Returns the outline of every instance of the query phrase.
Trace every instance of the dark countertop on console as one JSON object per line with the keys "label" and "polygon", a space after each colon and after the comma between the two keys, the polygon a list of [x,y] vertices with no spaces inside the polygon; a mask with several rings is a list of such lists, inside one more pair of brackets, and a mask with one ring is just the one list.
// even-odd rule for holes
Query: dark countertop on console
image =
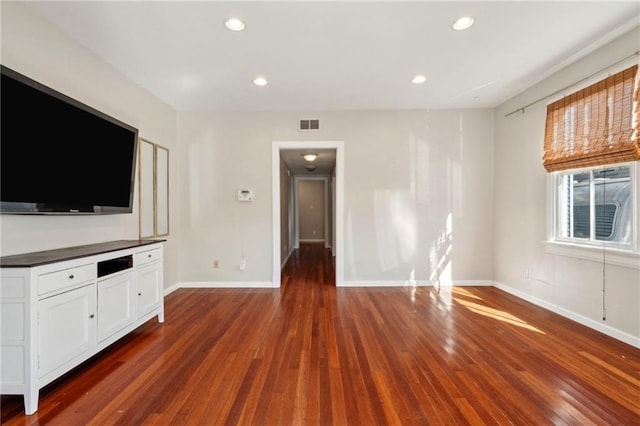
{"label": "dark countertop on console", "polygon": [[33,267],[63,261],[104,253],[147,245],[167,241],[163,240],[123,240],[92,244],[50,250],[20,254],[0,257],[0,267]]}

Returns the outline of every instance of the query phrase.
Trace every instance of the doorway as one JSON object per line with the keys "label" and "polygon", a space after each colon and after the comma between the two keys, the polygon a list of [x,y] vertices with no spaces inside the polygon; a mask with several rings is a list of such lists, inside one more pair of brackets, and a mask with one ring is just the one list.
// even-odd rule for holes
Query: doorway
{"label": "doorway", "polygon": [[344,152],[343,141],[273,141],[272,146],[272,235],[273,242],[272,287],[279,288],[281,284],[281,195],[280,191],[281,185],[281,151],[288,150],[311,150],[334,149],[336,154],[335,167],[335,178],[332,182],[332,186],[335,192],[335,202],[331,209],[336,212],[331,215],[334,219],[334,238],[332,238],[332,249],[335,256],[335,286],[343,286],[343,255],[344,251],[343,242],[343,234],[344,230],[343,219],[344,165],[343,160]]}

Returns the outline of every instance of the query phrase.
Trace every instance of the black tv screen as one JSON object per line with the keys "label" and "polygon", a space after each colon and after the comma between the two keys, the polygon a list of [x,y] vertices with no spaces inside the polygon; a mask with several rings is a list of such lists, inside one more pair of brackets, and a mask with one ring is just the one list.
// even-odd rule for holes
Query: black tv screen
{"label": "black tv screen", "polygon": [[0,212],[19,214],[108,214],[132,212],[138,133],[137,129],[33,80],[6,67],[1,65],[0,104]]}

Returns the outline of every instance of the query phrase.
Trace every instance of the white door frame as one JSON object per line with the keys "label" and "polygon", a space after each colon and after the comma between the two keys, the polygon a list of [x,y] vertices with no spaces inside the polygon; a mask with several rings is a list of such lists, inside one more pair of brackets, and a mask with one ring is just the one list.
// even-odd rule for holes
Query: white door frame
{"label": "white door frame", "polygon": [[336,149],[335,187],[335,241],[333,241],[335,258],[335,272],[336,286],[343,286],[344,267],[343,256],[344,251],[343,224],[344,216],[343,212],[344,186],[344,141],[272,141],[272,239],[273,243],[272,250],[273,255],[272,274],[272,287],[279,288],[281,284],[280,223],[280,151],[294,149]]}

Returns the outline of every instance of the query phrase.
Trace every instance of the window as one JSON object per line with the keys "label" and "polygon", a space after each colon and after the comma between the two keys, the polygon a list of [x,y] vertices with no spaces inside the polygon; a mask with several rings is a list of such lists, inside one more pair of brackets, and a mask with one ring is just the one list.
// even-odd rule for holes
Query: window
{"label": "window", "polygon": [[[546,170],[550,173],[549,214],[550,221],[549,234],[550,242],[557,254],[568,254],[568,250],[580,257],[584,257],[584,250],[590,251],[593,259],[603,256],[603,248],[615,250],[614,261],[623,264],[640,265],[637,261],[640,241],[638,206],[640,202],[640,125],[640,75],[637,64],[547,105],[543,163]],[[558,248],[556,243],[568,243],[572,249]],[[624,258],[625,254],[633,257],[629,263]],[[599,248],[599,255],[594,249]]]}
{"label": "window", "polygon": [[622,248],[631,248],[634,240],[634,187],[636,167],[632,162],[613,166],[585,169],[563,172],[556,172],[554,176],[555,200],[555,240],[583,244],[603,246],[603,242],[611,246]]}

